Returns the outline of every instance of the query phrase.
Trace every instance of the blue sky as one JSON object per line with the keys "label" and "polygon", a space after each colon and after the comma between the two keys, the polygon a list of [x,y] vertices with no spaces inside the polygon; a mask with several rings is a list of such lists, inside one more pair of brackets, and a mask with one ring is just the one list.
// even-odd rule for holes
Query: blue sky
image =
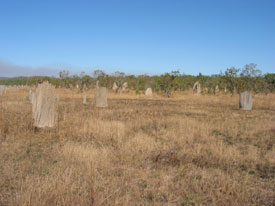
{"label": "blue sky", "polygon": [[[52,0],[42,1],[16,0],[2,1],[0,5],[0,76],[11,75],[19,75],[23,67],[30,74],[36,70],[52,69],[53,73],[61,69],[68,69],[73,72],[90,71],[97,69],[101,69],[109,73],[120,71],[130,74],[159,74],[176,70],[189,74],[216,74],[232,66],[240,68],[249,63],[256,63],[263,73],[275,71],[275,1],[271,0],[129,0],[105,0],[91,1],[77,0],[73,1]],[[1,70],[1,63],[7,67]],[[46,71],[51,75],[50,70]]]}

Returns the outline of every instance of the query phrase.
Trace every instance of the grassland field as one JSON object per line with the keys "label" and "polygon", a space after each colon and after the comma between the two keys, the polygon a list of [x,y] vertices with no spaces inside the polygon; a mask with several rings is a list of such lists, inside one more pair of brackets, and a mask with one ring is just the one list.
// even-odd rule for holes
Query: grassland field
{"label": "grassland field", "polygon": [[176,93],[170,98],[155,94],[151,98],[131,92],[120,95],[108,91],[108,108],[95,108],[93,98],[93,89],[87,92],[87,105],[82,105],[82,93],[76,89],[57,89],[60,99],[58,106],[58,123],[55,129],[37,129],[33,127],[31,104],[28,98],[30,88],[9,88],[6,93],[0,94],[0,206],[21,206],[76,205],[80,206],[91,205],[130,206],[135,205],[152,206],[176,206],[211,205],[221,206],[252,205],[271,206],[275,204],[275,94],[254,94],[253,111],[243,111],[238,108],[238,95],[221,94],[215,95],[196,95],[191,92]]}

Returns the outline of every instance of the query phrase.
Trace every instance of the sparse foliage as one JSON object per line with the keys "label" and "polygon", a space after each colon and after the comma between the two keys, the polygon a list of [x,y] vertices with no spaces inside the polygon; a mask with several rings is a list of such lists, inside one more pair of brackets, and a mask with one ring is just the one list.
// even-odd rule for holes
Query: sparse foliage
{"label": "sparse foliage", "polygon": [[274,73],[262,75],[260,69],[258,69],[256,64],[251,63],[246,65],[241,70],[234,67],[227,68],[222,74],[208,76],[200,73],[196,76],[182,74],[177,70],[160,75],[155,75],[151,76],[146,74],[138,75],[126,75],[125,73],[117,71],[111,75],[106,74],[103,70],[94,70],[92,77],[83,72],[79,75],[70,76],[68,71],[64,70],[59,73],[59,78],[53,77],[24,77],[0,80],[0,84],[5,85],[36,85],[44,81],[48,81],[57,87],[64,87],[66,88],[79,86],[79,89],[95,87],[96,80],[100,81],[100,86],[111,89],[115,81],[119,89],[125,81],[128,83],[128,89],[134,90],[138,92],[145,92],[146,89],[150,87],[155,91],[163,92],[170,97],[173,91],[182,91],[192,89],[195,82],[199,81],[201,85],[203,93],[214,94],[217,85],[223,92],[225,89],[231,93],[237,92],[241,92],[246,90],[250,90],[258,93],[262,92],[266,93],[275,91],[275,77]]}

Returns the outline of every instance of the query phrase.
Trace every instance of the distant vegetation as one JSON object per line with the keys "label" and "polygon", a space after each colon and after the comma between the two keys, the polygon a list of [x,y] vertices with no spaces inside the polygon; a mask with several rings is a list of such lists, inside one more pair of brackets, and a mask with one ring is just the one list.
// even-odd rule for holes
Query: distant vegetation
{"label": "distant vegetation", "polygon": [[263,75],[261,71],[258,69],[256,64],[251,63],[246,65],[241,70],[234,67],[229,68],[224,72],[217,75],[213,75],[209,76],[200,74],[196,76],[181,74],[178,70],[160,75],[155,75],[151,76],[147,75],[126,75],[122,72],[116,72],[110,75],[101,70],[95,70],[92,76],[86,75],[84,72],[79,75],[70,75],[68,71],[64,70],[59,73],[59,77],[43,77],[39,76],[31,77],[20,77],[8,79],[0,79],[0,85],[24,85],[33,86],[46,80],[48,81],[57,87],[70,88],[78,87],[81,89],[95,87],[97,79],[103,87],[112,88],[113,83],[116,82],[119,87],[125,82],[127,82],[129,89],[135,90],[137,94],[141,91],[147,90],[146,88],[150,87],[155,91],[165,92],[169,96],[172,91],[183,91],[192,88],[195,82],[199,81],[202,87],[202,93],[214,94],[216,86],[217,84],[220,90],[225,90],[231,93],[244,91],[245,90],[249,90],[257,93],[262,92],[267,93],[275,91],[275,73],[268,73]]}

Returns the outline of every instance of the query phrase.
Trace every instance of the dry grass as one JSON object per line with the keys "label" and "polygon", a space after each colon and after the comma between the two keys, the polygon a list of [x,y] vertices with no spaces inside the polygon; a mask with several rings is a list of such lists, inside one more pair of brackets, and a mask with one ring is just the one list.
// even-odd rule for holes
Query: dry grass
{"label": "dry grass", "polygon": [[57,128],[52,130],[35,130],[32,125],[31,105],[28,101],[28,89],[9,89],[6,94],[0,95],[0,205],[138,205],[268,205],[275,205],[275,95],[255,95],[254,111],[238,111],[238,97],[227,95],[216,96],[185,94],[175,94],[171,100],[157,95],[151,98],[140,95],[127,94],[121,96],[114,94],[109,95],[109,107],[104,109],[94,108],[92,92],[87,93],[88,105],[82,105],[82,94],[74,90],[58,90],[60,97],[58,112],[59,119]]}

